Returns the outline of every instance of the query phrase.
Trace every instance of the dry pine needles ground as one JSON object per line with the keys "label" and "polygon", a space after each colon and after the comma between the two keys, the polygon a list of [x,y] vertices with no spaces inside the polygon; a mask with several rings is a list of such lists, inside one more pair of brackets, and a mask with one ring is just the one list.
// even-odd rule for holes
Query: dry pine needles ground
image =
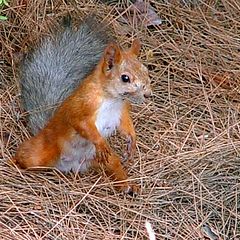
{"label": "dry pine needles ground", "polygon": [[[182,1],[151,1],[163,21],[161,26],[147,28],[118,22],[119,14],[114,3],[110,5],[94,1],[63,1],[12,0],[2,13],[8,16],[8,21],[1,22],[0,29],[1,52],[0,59],[0,115],[1,119],[0,132],[1,149],[0,154],[0,239],[148,239],[144,224],[147,219],[152,225],[157,239],[240,239],[240,161],[239,157],[240,141],[239,111],[240,107],[239,77],[240,49],[240,5],[238,0],[222,0],[200,1],[193,6],[185,6]],[[133,161],[127,165],[130,178],[138,182],[142,188],[141,194],[134,199],[115,193],[109,181],[100,174],[90,172],[82,176],[76,175],[63,175],[57,171],[35,172],[22,172],[6,163],[21,142],[29,136],[25,121],[26,114],[20,110],[17,65],[20,52],[26,50],[26,46],[33,44],[44,31],[46,26],[68,12],[75,13],[81,17],[96,9],[98,14],[112,22],[113,28],[121,44],[127,44],[133,36],[138,36],[144,44],[141,57],[150,70],[154,94],[151,101],[141,106],[133,106],[133,116],[138,137],[137,152]],[[120,151],[123,147],[123,141],[114,136],[112,145]],[[212,230],[216,235],[211,235]]]}

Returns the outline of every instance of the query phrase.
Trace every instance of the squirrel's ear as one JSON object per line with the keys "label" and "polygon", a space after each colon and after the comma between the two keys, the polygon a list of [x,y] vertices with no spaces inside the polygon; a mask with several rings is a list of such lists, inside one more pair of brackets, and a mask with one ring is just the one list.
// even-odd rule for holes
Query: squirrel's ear
{"label": "squirrel's ear", "polygon": [[104,55],[104,61],[106,69],[108,70],[112,69],[112,67],[116,64],[120,63],[121,59],[121,51],[118,45],[114,43],[110,43],[105,50]]}
{"label": "squirrel's ear", "polygon": [[130,50],[134,55],[138,56],[140,53],[141,47],[141,43],[139,39],[134,39],[132,43],[132,45],[130,49]]}

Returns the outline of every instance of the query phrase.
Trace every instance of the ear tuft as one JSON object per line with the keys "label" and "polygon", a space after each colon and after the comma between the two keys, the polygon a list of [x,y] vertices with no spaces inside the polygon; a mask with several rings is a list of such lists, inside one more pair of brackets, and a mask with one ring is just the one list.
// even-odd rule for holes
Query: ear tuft
{"label": "ear tuft", "polygon": [[108,71],[109,70],[112,69],[114,65],[120,63],[121,59],[121,51],[118,45],[114,43],[110,43],[112,44],[109,44],[105,50],[104,55],[104,61],[107,66]]}
{"label": "ear tuft", "polygon": [[134,55],[139,56],[141,48],[141,43],[139,39],[134,39],[132,43],[132,45],[130,49],[130,50]]}

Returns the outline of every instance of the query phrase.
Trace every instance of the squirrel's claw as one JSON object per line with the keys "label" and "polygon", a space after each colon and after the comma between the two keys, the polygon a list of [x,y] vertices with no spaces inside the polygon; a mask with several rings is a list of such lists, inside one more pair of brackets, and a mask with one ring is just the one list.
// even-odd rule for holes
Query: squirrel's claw
{"label": "squirrel's claw", "polygon": [[128,136],[127,139],[127,150],[124,154],[123,156],[123,160],[126,161],[132,159],[134,154],[136,150],[136,142],[135,138],[131,137],[133,136]]}
{"label": "squirrel's claw", "polygon": [[138,185],[134,184],[126,184],[128,183],[124,184],[120,186],[119,185],[119,190],[124,193],[133,197],[137,195],[140,191],[140,187]]}

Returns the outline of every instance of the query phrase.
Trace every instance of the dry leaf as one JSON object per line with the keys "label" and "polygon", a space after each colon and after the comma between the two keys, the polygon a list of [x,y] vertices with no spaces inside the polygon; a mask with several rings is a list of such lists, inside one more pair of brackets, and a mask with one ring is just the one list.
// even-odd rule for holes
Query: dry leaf
{"label": "dry leaf", "polygon": [[[126,22],[133,24],[133,23],[138,25],[151,26],[159,25],[162,23],[162,19],[158,16],[155,10],[149,3],[142,0],[136,0],[136,2],[132,4],[131,4],[126,13],[124,13],[122,17],[125,23]],[[126,10],[123,9],[120,9],[118,10],[122,12]]]}
{"label": "dry leaf", "polygon": [[223,73],[213,73],[209,71],[211,70],[202,71],[205,78],[213,84],[229,90],[234,88],[235,86],[236,88],[235,78],[233,74],[227,72]]}

